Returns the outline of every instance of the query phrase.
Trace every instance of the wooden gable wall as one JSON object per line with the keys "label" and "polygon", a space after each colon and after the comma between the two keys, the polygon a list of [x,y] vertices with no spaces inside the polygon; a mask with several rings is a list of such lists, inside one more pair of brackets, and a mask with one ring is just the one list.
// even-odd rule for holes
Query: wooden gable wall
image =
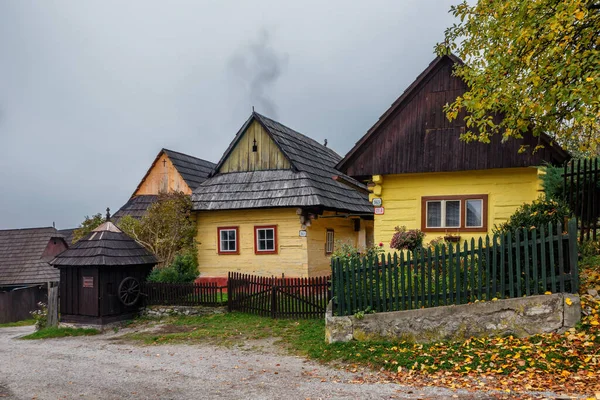
{"label": "wooden gable wall", "polygon": [[340,165],[342,171],[351,176],[360,177],[367,177],[372,175],[429,172],[441,172],[534,166],[542,165],[546,161],[554,163],[562,162],[548,144],[533,154],[529,151],[522,154],[517,153],[522,143],[528,144],[532,150],[538,143],[538,139],[533,137],[523,140],[511,140],[502,145],[500,134],[491,138],[491,144],[475,143],[467,143],[459,139],[460,134],[465,132],[464,113],[450,123],[446,117],[442,108],[467,90],[466,84],[459,78],[452,76],[453,61],[445,56],[414,88],[409,88],[410,94],[398,104],[394,104],[375,126],[365,136],[353,151]]}
{"label": "wooden gable wall", "polygon": [[[248,127],[218,171],[219,173],[240,172],[249,171],[287,169],[291,168],[290,162],[271,138],[259,122],[255,120]],[[254,140],[256,140],[257,146],[257,152],[252,151]]]}
{"label": "wooden gable wall", "polygon": [[167,155],[163,152],[160,156],[154,163],[132,196],[143,195],[155,195],[161,192],[166,192],[168,193],[181,191],[186,194],[191,194],[192,190],[181,176]]}

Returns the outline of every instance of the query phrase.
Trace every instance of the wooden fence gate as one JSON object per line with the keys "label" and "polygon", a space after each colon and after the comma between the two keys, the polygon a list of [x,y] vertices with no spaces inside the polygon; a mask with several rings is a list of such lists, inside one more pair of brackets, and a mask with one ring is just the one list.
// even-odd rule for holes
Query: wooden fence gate
{"label": "wooden fence gate", "polygon": [[563,174],[564,184],[564,191],[567,202],[577,219],[580,241],[600,238],[600,222],[600,173],[599,158],[594,159],[573,160],[565,165]]}
{"label": "wooden fence gate", "polygon": [[329,277],[291,278],[264,277],[230,272],[228,276],[228,305],[229,311],[238,311],[276,318],[295,318],[303,319],[324,317],[327,305],[330,298]]}

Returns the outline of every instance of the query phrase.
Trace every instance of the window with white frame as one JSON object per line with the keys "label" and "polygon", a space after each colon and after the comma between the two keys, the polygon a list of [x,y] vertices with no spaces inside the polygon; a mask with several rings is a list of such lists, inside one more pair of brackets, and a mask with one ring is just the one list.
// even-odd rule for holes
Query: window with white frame
{"label": "window with white frame", "polygon": [[260,254],[273,254],[277,252],[277,226],[255,226],[255,253]]}
{"label": "window with white frame", "polygon": [[330,254],[333,253],[334,249],[334,230],[332,229],[327,229],[326,234],[326,239],[325,250],[326,254]]}
{"label": "window with white frame", "polygon": [[483,194],[477,195],[439,196],[422,197],[422,231],[427,232],[461,231],[482,232],[487,231],[487,205],[488,195]]}
{"label": "window with white frame", "polygon": [[238,254],[239,251],[238,246],[238,227],[223,227],[218,229],[219,249],[218,250],[219,254]]}

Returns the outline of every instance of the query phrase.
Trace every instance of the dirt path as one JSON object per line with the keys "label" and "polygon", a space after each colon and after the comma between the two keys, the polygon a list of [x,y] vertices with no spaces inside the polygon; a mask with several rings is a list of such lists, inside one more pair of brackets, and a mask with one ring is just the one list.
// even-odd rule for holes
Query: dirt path
{"label": "dirt path", "polygon": [[183,345],[143,346],[115,341],[113,333],[91,337],[71,338],[33,341],[19,340],[18,337],[31,332],[32,327],[0,328],[0,398],[29,399],[85,398],[90,399],[187,399],[191,398],[208,399],[356,399],[451,398],[489,398],[485,394],[477,395],[438,388],[415,389],[394,384],[352,384],[355,375],[316,364],[303,358],[252,349],[236,348],[230,349],[205,345]]}

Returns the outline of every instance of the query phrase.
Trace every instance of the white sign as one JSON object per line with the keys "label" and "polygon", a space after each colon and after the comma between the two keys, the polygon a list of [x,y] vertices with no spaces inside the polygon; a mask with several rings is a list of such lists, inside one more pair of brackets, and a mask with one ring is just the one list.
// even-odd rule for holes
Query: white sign
{"label": "white sign", "polygon": [[382,205],[382,199],[380,198],[373,198],[372,203],[373,206],[376,207],[381,207]]}
{"label": "white sign", "polygon": [[383,215],[385,211],[384,207],[375,207],[374,210],[374,214],[377,215]]}
{"label": "white sign", "polygon": [[300,230],[299,233],[299,237],[306,237],[307,235],[307,231],[305,230]]}

